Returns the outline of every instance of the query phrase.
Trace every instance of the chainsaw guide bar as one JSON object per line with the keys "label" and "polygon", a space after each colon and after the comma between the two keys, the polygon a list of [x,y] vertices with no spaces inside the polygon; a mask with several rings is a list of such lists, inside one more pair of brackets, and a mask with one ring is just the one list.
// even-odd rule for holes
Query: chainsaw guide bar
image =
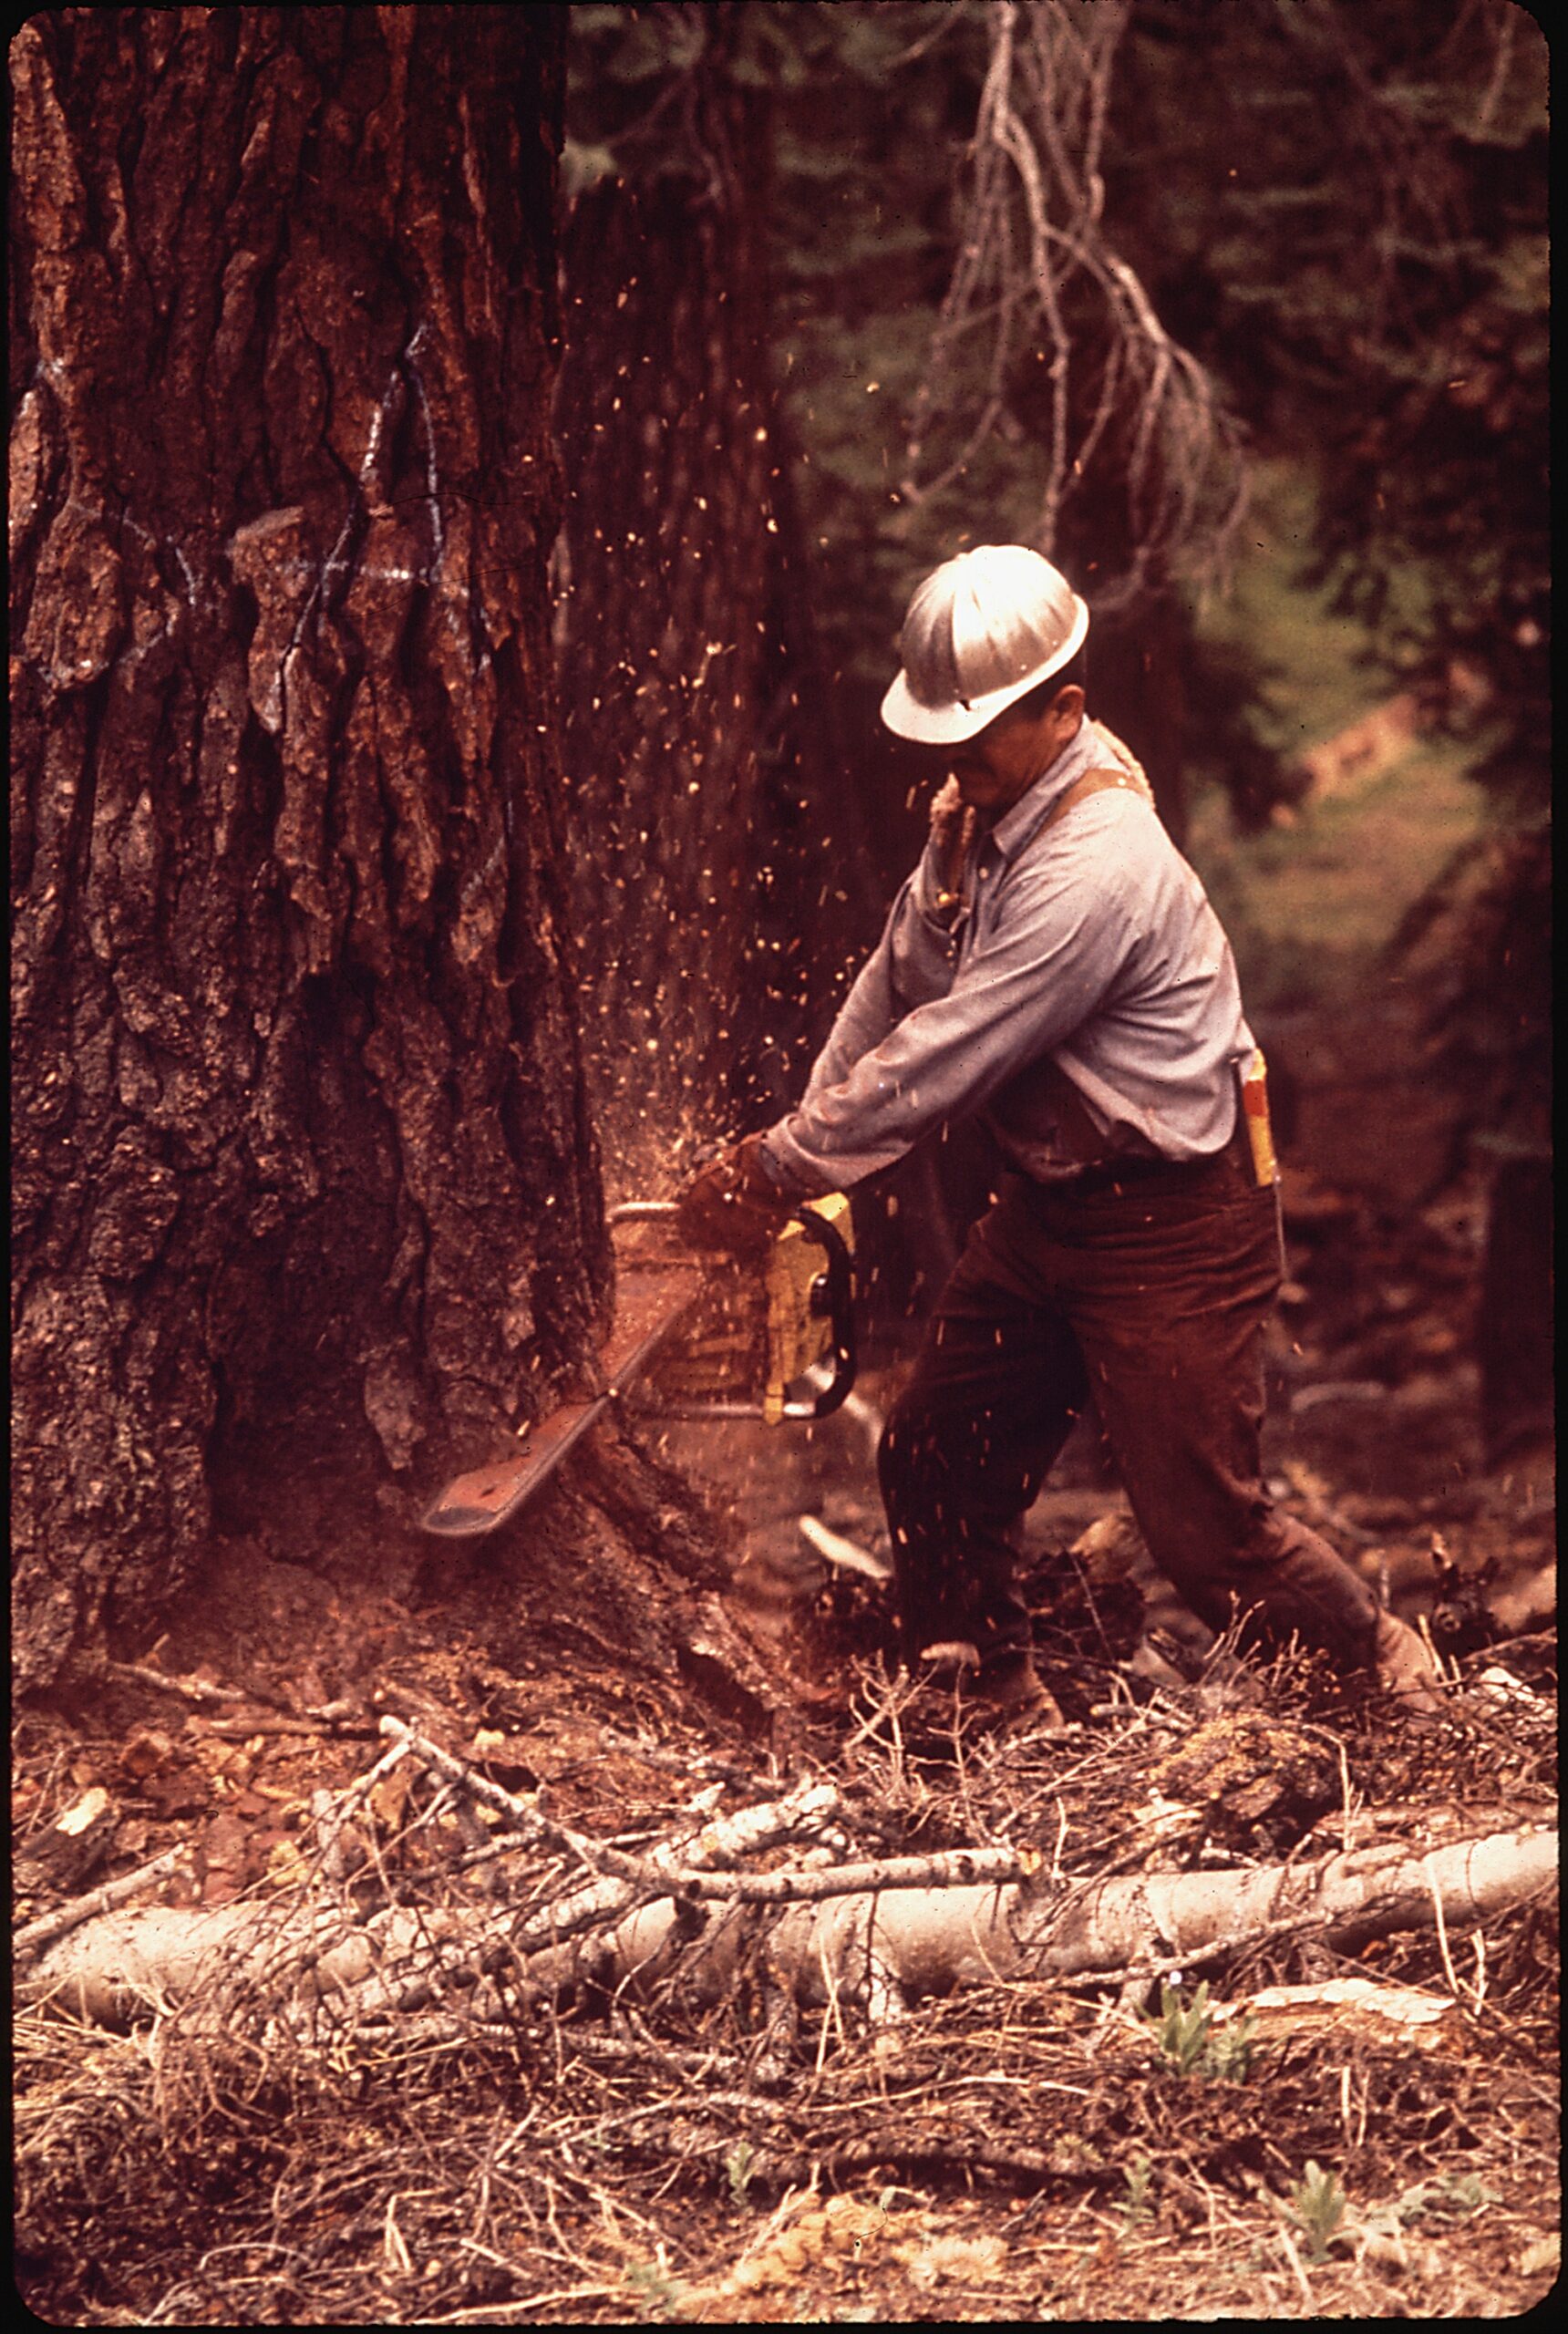
{"label": "chainsaw guide bar", "polygon": [[470,1536],[490,1532],[508,1520],[604,1412],[678,1327],[703,1286],[703,1273],[697,1265],[672,1264],[622,1268],[614,1327],[602,1357],[607,1389],[600,1394],[566,1404],[524,1432],[526,1441],[517,1454],[465,1472],[449,1483],[421,1521],[424,1530],[449,1536]]}
{"label": "chainsaw guide bar", "polygon": [[[620,1257],[614,1327],[601,1356],[602,1391],[564,1404],[520,1431],[517,1450],[449,1481],[420,1521],[425,1531],[455,1538],[488,1534],[506,1523],[602,1417],[673,1344],[680,1347],[652,1414],[676,1419],[759,1419],[770,1424],[826,1417],[846,1399],[854,1380],[850,1210],[843,1194],[831,1194],[797,1211],[758,1268],[747,1269],[732,1258],[654,1252]],[[669,1202],[634,1202],[611,1210],[611,1224],[659,1224],[673,1231],[676,1207]],[[727,1397],[736,1372],[762,1389],[754,1399]],[[799,1379],[816,1380],[808,1399],[790,1396],[789,1386]]]}

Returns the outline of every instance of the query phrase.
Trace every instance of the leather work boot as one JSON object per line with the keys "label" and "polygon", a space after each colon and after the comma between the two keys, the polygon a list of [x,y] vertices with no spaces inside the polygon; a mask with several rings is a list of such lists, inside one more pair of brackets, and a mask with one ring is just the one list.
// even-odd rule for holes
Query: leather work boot
{"label": "leather work boot", "polygon": [[1026,1653],[1001,1657],[959,1681],[960,1697],[975,1709],[976,1717],[989,1733],[1065,1733],[1068,1723],[1055,1698],[1037,1675],[1031,1657]]}
{"label": "leather work boot", "polygon": [[938,1642],[923,1648],[919,1658],[921,1682],[954,1692],[985,1732],[1064,1731],[1067,1722],[1057,1701],[1036,1672],[1031,1656],[1027,1652],[1002,1654],[983,1664],[977,1648],[969,1641]]}
{"label": "leather work boot", "polygon": [[1379,1614],[1373,1643],[1373,1669],[1377,1687],[1405,1715],[1429,1719],[1440,1714],[1443,1705],[1440,1671],[1419,1633],[1386,1609]]}

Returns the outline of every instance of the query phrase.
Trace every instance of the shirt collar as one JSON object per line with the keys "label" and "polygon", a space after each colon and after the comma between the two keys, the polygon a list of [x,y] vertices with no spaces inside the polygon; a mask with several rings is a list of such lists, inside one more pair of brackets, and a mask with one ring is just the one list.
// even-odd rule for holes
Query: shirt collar
{"label": "shirt collar", "polygon": [[989,840],[1000,857],[1008,859],[1026,844],[1070,785],[1088,769],[1097,765],[1098,741],[1092,722],[1086,713],[1073,739],[991,830]]}

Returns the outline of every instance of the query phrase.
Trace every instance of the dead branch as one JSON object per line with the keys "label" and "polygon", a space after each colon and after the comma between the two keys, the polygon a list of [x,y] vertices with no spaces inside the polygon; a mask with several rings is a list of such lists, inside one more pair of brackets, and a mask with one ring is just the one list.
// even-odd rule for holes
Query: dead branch
{"label": "dead branch", "polygon": [[1095,604],[1102,613],[1131,604],[1149,583],[1184,563],[1202,571],[1217,564],[1242,511],[1245,491],[1234,432],[1202,367],[1165,332],[1135,272],[1112,249],[1104,232],[1101,155],[1113,61],[1128,18],[1127,0],[1105,0],[1089,11],[1000,2],[985,12],[991,56],[977,109],[971,172],[953,274],[933,339],[928,373],[913,405],[901,492],[914,506],[951,487],[998,430],[1021,435],[1015,412],[1019,375],[1034,358],[1045,393],[1046,420],[1032,426],[1044,467],[1036,542],[1053,555],[1066,504],[1093,487],[1113,487],[1124,502],[1129,556],[1125,573],[1099,576]]}
{"label": "dead branch", "polygon": [[26,1957],[97,1915],[117,1907],[170,1873],[189,1857],[189,1843],[181,1843],[129,1874],[112,1881],[107,1882],[23,1926],[12,1941],[16,1956]]}
{"label": "dead branch", "polygon": [[219,1686],[194,1675],[175,1676],[148,1665],[105,1661],[105,1675],[119,1681],[147,1686],[192,1703],[199,1708],[254,1709],[257,1705],[274,1715],[244,1720],[209,1720],[210,1731],[221,1734],[318,1733],[323,1727],[340,1727],[363,1716],[355,1703],[342,1699],[295,1713],[262,1688],[241,1689]]}
{"label": "dead branch", "polygon": [[[554,1901],[513,1931],[513,1950],[530,1957],[533,1979],[548,1986],[572,1986],[585,1971],[575,1955],[560,1950],[574,1938],[614,1919],[617,1925],[593,1958],[617,1979],[634,1973],[645,1978],[692,1929],[691,1911],[699,1894],[717,1892],[712,1866],[730,1864],[829,1820],[841,1807],[835,1787],[808,1781],[780,1801],[758,1804],[705,1824],[698,1833],[665,1843],[643,1860],[635,1881],[608,1877],[588,1889]],[[729,1933],[720,1920],[707,1936],[709,1947],[727,1942]]]}
{"label": "dead branch", "polygon": [[1024,1876],[1034,1862],[1028,1851],[994,1848],[952,1850],[812,1871],[783,1870],[764,1874],[711,1874],[694,1870],[676,1871],[669,1877],[681,1893],[700,1899],[763,1905],[782,1905],[814,1902],[847,1895],[907,1889],[945,1889],[972,1883],[1016,1881]]}
{"label": "dead branch", "polygon": [[[316,2001],[335,1990],[358,2015],[422,2006],[443,1974],[473,1986],[497,1949],[516,1959],[531,1988],[569,1986],[591,1972],[612,1983],[645,1983],[682,1957],[683,1976],[698,1999],[722,1993],[758,1934],[771,1978],[804,2004],[861,1999],[875,2023],[896,2017],[911,1999],[1002,1979],[1064,1979],[1239,1948],[1284,1923],[1317,1928],[1336,1945],[1441,1921],[1473,1926],[1552,1885],[1557,1864],[1554,1830],[1532,1825],[1415,1854],[1398,1842],[1351,1850],[1306,1865],[1114,1877],[1086,1883],[953,1877],[1007,1851],[973,1851],[889,1862],[902,1882],[846,1893],[843,1879],[857,1869],[749,1876],[707,1920],[691,1899],[705,1880],[697,1861],[734,1854],[739,1835],[777,1837],[826,1786],[807,1786],[770,1807],[745,1810],[645,1859],[634,1883],[614,1873],[518,1926],[511,1914],[467,1905],[435,1913],[392,1907],[359,1926],[315,1900],[205,1909],[152,1908],[100,1916],[47,1952],[30,1990],[63,1993],[84,2016],[119,2023],[135,1998],[175,1998],[191,1990],[222,1955],[284,1998],[303,1984]],[[744,1919],[747,1903],[779,1903],[789,1890],[796,1900],[758,1932]],[[608,1930],[584,1957],[570,1944],[566,1924]],[[907,1869],[921,1864],[927,1879],[909,1885]]]}
{"label": "dead branch", "polygon": [[303,1963],[345,1938],[351,1925],[346,1916],[309,1901],[285,1904],[238,1903],[209,1907],[149,1906],[107,1912],[54,1942],[19,1991],[25,2000],[52,1999],[88,2021],[117,2028],[129,2024],[142,2005],[171,2002],[187,1997],[224,1965],[241,1967],[256,1981],[284,1982],[289,1990]]}
{"label": "dead branch", "polygon": [[149,1686],[201,1706],[219,1705],[234,1706],[261,1702],[273,1708],[278,1707],[270,1697],[217,1686],[196,1676],[177,1677],[147,1665],[108,1661],[104,1663],[105,1674],[118,1681]]}
{"label": "dead branch", "polygon": [[728,1863],[773,1842],[819,1826],[840,1809],[839,1794],[832,1785],[808,1781],[779,1801],[762,1803],[702,1824],[690,1838],[665,1843],[646,1857],[636,1857],[558,1824],[462,1760],[392,1717],[385,1717],[380,1729],[439,1773],[503,1815],[523,1841],[568,1853],[596,1872],[641,1885],[656,1879],[666,1883],[683,1855],[696,1871]]}
{"label": "dead branch", "polygon": [[772,1933],[769,1957],[810,2002],[825,2000],[829,1972],[841,1988],[858,1984],[873,2003],[881,1997],[895,2015],[898,1998],[1001,1978],[1059,1978],[1137,1966],[1150,1956],[1179,1957],[1240,1947],[1283,1920],[1317,1927],[1332,1942],[1348,1947],[1371,1936],[1430,1926],[1439,1905],[1445,1920],[1473,1926],[1553,1884],[1557,1854],[1555,1831],[1529,1826],[1415,1854],[1398,1843],[1351,1851],[1312,1864],[1119,1877],[1092,1883],[1023,1889],[1004,1885],[841,1899],[824,1913],[788,1912]]}
{"label": "dead branch", "polygon": [[1177,1954],[1247,1942],[1254,1933],[1279,1922],[1319,1926],[1331,1944],[1348,1948],[1374,1936],[1431,1925],[1436,1905],[1449,1921],[1474,1926],[1553,1884],[1557,1868],[1556,1830],[1532,1824],[1415,1854],[1397,1841],[1341,1853],[1318,1864],[1269,1867],[1245,1873],[1191,1873],[1124,1880],[1076,1893],[1072,1905],[1049,1926],[1048,1974],[1063,1976],[1109,1965],[1099,1958],[1122,1945],[1126,1962],[1151,1949]]}

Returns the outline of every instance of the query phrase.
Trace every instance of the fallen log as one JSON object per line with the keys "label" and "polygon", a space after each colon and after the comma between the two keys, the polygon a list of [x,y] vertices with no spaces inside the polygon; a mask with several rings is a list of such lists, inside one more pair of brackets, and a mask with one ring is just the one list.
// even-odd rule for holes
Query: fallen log
{"label": "fallen log", "polygon": [[13,1950],[20,1958],[43,1950],[50,1942],[95,1916],[112,1909],[170,1873],[190,1855],[189,1846],[182,1842],[119,1879],[103,1884],[21,1926],[13,1936]]}
{"label": "fallen log", "polygon": [[[86,1922],[44,1954],[25,1988],[28,1999],[53,1997],[89,2021],[124,2027],[143,2007],[184,1998],[218,1967],[273,1986],[280,1999],[294,1992],[377,2011],[426,1999],[436,1978],[466,1967],[470,1977],[498,1947],[534,1989],[557,1989],[602,1973],[619,1979],[618,1957],[636,1970],[682,1931],[677,1900],[718,1867],[822,1828],[841,1809],[836,1787],[808,1779],[778,1800],[746,1806],[727,1816],[702,1818],[640,1858],[560,1825],[397,1720],[382,1720],[390,1750],[317,1823],[324,1843],[377,1779],[409,1755],[495,1809],[521,1846],[564,1858],[600,1874],[524,1919],[496,1905],[430,1910],[390,1907],[364,1918],[333,1893],[207,1907],[146,1906]],[[627,1942],[581,1954],[570,1948],[574,1937],[618,1923],[627,1927]],[[639,1921],[651,1903],[658,1915],[645,1945]]]}
{"label": "fallen log", "polygon": [[1142,1961],[1207,1957],[1284,1924],[1310,1927],[1333,1945],[1351,1947],[1373,1936],[1443,1922],[1470,1927],[1554,1885],[1558,1864],[1555,1830],[1526,1826],[1415,1854],[1398,1842],[1346,1852],[1311,1864],[1118,1877],[1079,1885],[1028,1883],[849,1897],[820,1910],[793,1909],[782,1917],[770,1938],[770,1959],[806,2002],[825,2000],[829,1988],[861,1978],[874,2003],[999,1978],[1057,1978],[1136,1967]]}
{"label": "fallen log", "polygon": [[[26,1990],[57,1996],[87,2018],[122,2023],[138,1999],[175,2000],[222,1965],[276,1995],[341,1996],[346,2012],[424,2003],[440,1975],[461,1971],[470,1988],[499,1950],[529,1989],[559,1990],[584,1978],[643,1987],[678,1963],[693,1999],[712,1999],[728,1988],[742,1953],[760,1951],[773,1986],[802,2005],[860,1999],[878,2023],[921,1997],[1004,1979],[1060,1979],[1213,1957],[1287,1926],[1311,1929],[1339,1946],[1435,1922],[1471,1928],[1553,1885],[1557,1865],[1555,1829],[1532,1824],[1418,1854],[1396,1842],[1343,1852],[1309,1864],[1066,1882],[1035,1874],[1019,1880],[939,1879],[964,1870],[964,1853],[857,1868],[872,1885],[824,1897],[829,1871],[760,1874],[769,1898],[797,1895],[769,1921],[738,1893],[711,1918],[695,1900],[699,1871],[648,1858],[636,1885],[617,1873],[521,1923],[492,1904],[432,1913],[391,1907],[365,1922],[316,1898],[214,1908],[142,1908],[103,1916],[51,1946]],[[704,1828],[710,1856],[730,1848],[736,1827],[756,1841],[799,1821],[814,1787],[803,1786],[768,1810],[753,1808]],[[584,1944],[565,1935],[568,1921],[600,1931]],[[892,1885],[923,1864],[920,1884]]]}

